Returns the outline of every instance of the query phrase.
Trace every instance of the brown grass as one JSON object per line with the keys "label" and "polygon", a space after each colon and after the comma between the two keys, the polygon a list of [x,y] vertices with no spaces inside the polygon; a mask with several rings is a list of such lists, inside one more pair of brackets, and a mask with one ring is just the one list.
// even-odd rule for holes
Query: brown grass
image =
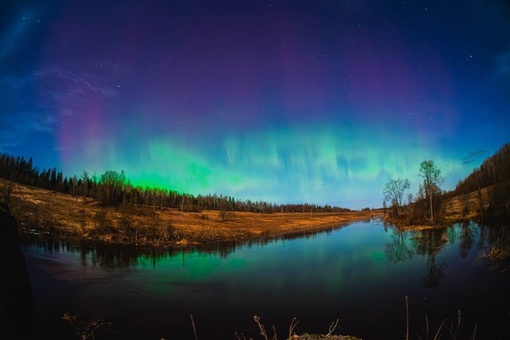
{"label": "brown grass", "polygon": [[436,216],[436,221],[429,224],[425,221],[424,224],[413,224],[409,225],[407,220],[405,223],[400,217],[395,218],[389,215],[386,216],[386,220],[390,223],[397,225],[401,230],[411,230],[415,231],[439,228],[459,222],[472,220],[474,221],[478,221],[482,220],[481,208],[486,212],[489,201],[489,194],[493,187],[489,187],[480,189],[480,192],[474,191],[468,194],[455,196],[444,200],[441,209],[440,214]]}
{"label": "brown grass", "polygon": [[[381,216],[382,211],[375,211],[327,213],[279,213],[267,214],[244,212],[230,212],[225,216],[221,216],[219,211],[183,212],[176,209],[155,209],[151,207],[128,205],[121,205],[117,207],[102,207],[94,200],[88,197],[85,203],[82,198],[38,188],[21,185],[16,185],[11,196],[11,209],[23,228],[47,224],[68,234],[83,235],[91,235],[101,221],[106,220],[114,229],[123,223],[127,223],[140,230],[147,228],[156,228],[160,230],[171,230],[175,245],[186,245],[200,243],[207,241],[237,241],[266,236],[277,236],[286,234],[325,230],[332,227]],[[102,240],[109,241],[108,235],[103,235]],[[5,181],[0,180],[0,185],[6,185]]]}
{"label": "brown grass", "polygon": [[484,208],[489,202],[488,195],[490,187],[486,188],[482,188],[479,195],[478,191],[474,191],[468,194],[463,195],[459,195],[446,200],[443,204],[443,210],[447,218],[451,220],[470,220],[479,218],[480,210],[480,203]]}

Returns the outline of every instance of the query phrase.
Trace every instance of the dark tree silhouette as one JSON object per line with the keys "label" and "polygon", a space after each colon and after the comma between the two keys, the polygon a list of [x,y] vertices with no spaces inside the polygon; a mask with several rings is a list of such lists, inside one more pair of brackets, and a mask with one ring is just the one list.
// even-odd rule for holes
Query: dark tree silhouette
{"label": "dark tree silhouette", "polygon": [[436,264],[436,257],[447,243],[445,229],[430,229],[428,230],[424,230],[420,232],[420,236],[416,238],[416,252],[425,256],[427,256],[427,273],[423,277],[424,286],[429,287],[437,286],[439,282],[444,276],[444,271],[446,267],[445,263]]}
{"label": "dark tree silhouette", "polygon": [[99,197],[99,201],[104,205],[111,205],[121,203],[122,198],[122,194],[124,190],[125,180],[126,182],[124,171],[118,172],[110,170],[101,175],[100,179],[100,183],[101,193]]}
{"label": "dark tree silhouette", "polygon": [[405,191],[410,188],[410,183],[408,179],[403,179],[397,178],[399,179],[392,179],[387,182],[383,190],[384,198],[385,202],[390,202],[393,207],[397,210],[397,214],[400,215],[402,205],[402,201]]}
{"label": "dark tree silhouette", "polygon": [[434,220],[433,197],[436,194],[440,193],[439,186],[442,184],[443,180],[440,169],[435,165],[433,161],[429,160],[427,161],[423,161],[420,165],[420,175],[423,179],[423,187],[425,191],[426,199],[427,197],[429,201],[430,211],[430,221]]}
{"label": "dark tree silhouette", "polygon": [[413,257],[413,252],[410,248],[406,241],[408,238],[406,232],[397,228],[393,228],[392,240],[386,244],[386,254],[388,259],[393,262],[402,262]]}
{"label": "dark tree silhouette", "polygon": [[[9,182],[31,185],[46,189],[74,195],[82,194],[84,204],[88,197],[98,200],[103,205],[114,205],[123,204],[144,205],[159,209],[172,208],[184,211],[217,210],[223,209],[232,212],[237,211],[261,213],[275,213],[280,212],[284,213],[303,212],[347,212],[351,209],[326,205],[322,206],[311,204],[285,204],[281,205],[260,201],[240,200],[233,197],[213,194],[195,196],[166,189],[135,186],[131,185],[123,171],[119,172],[110,170],[98,177],[95,173],[91,177],[86,170],[79,179],[75,176],[68,178],[54,168],[39,170],[34,168],[32,159],[26,160],[22,157],[15,157],[0,153],[0,178],[5,178]],[[10,184],[12,189],[14,184]]]}

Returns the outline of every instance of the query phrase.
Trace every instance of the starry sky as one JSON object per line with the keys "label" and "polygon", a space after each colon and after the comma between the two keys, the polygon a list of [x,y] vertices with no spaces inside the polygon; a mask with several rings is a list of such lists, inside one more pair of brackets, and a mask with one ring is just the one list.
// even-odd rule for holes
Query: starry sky
{"label": "starry sky", "polygon": [[418,168],[421,160],[434,160],[446,178],[442,189],[449,190],[510,139],[510,4],[506,1],[395,1],[391,0],[243,1],[139,1],[135,0],[104,1],[3,1],[0,10],[0,152],[32,158],[40,168],[56,167],[68,176],[123,170],[134,185],[162,187],[193,194],[220,194],[242,199],[261,200],[277,203],[309,203],[338,205],[354,209],[382,206],[382,190],[388,179],[409,178],[414,194],[419,186]]}

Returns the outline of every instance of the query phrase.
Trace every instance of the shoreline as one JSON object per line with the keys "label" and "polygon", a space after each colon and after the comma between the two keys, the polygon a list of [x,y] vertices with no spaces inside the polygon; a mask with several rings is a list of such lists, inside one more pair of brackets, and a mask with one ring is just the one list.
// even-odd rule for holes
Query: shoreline
{"label": "shoreline", "polygon": [[[268,215],[275,220],[271,223],[260,223],[255,230],[249,230],[254,226],[241,226],[243,218],[239,219],[235,225],[223,225],[221,229],[214,232],[202,229],[198,226],[191,226],[190,230],[178,228],[173,229],[174,237],[151,239],[144,237],[138,241],[123,239],[115,229],[108,233],[91,235],[93,229],[83,233],[78,230],[74,230],[69,226],[61,226],[50,232],[44,230],[29,228],[24,225],[19,225],[18,230],[25,237],[33,237],[43,240],[52,240],[60,242],[69,242],[89,246],[94,246],[98,244],[115,246],[116,245],[142,247],[152,247],[182,249],[191,248],[206,248],[212,245],[255,242],[263,240],[299,237],[344,227],[352,223],[367,221],[382,217],[382,214],[359,214],[355,216],[341,216],[349,213],[322,213],[326,216],[307,217],[300,213],[284,214],[277,213]],[[272,229],[271,226],[287,215],[294,215],[291,222]],[[333,218],[337,221],[327,221]],[[255,213],[243,213],[249,214],[260,215]],[[257,220],[257,216],[251,219]],[[226,227],[230,231],[224,231]],[[265,220],[269,216],[265,215]]]}
{"label": "shoreline", "polygon": [[219,242],[242,242],[267,237],[275,238],[286,235],[321,231],[355,222],[383,217],[383,212],[379,210],[340,212],[322,212],[264,213],[208,210],[198,211],[185,211],[169,208],[160,209],[146,206],[124,205],[102,207],[94,200],[22,185],[17,185],[10,198],[10,209],[17,220],[20,232],[61,240],[92,242],[101,242],[107,244],[129,244],[141,246],[158,246],[183,248],[190,247],[200,247]]}

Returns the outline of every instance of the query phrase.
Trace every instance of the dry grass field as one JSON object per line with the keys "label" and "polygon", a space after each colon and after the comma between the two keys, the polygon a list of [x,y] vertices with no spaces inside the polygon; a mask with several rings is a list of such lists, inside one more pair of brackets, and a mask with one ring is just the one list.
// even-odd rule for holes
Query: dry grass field
{"label": "dry grass field", "polygon": [[[96,239],[105,241],[149,243],[182,245],[197,244],[214,241],[237,241],[264,236],[272,236],[322,230],[332,227],[381,216],[382,211],[374,211],[326,213],[279,213],[267,214],[243,212],[224,212],[223,215],[218,211],[187,212],[174,209],[155,209],[151,207],[128,205],[120,205],[116,207],[102,207],[95,201],[89,198],[85,202],[83,197],[76,197],[43,189],[15,184],[10,197],[11,211],[17,218],[21,228],[45,231],[51,230],[58,234]],[[141,237],[127,238],[122,235],[126,230],[131,230]],[[7,183],[0,179],[0,184],[5,188]],[[148,240],[147,234],[154,236]]]}
{"label": "dry grass field", "polygon": [[466,220],[475,219],[479,217],[480,209],[480,205],[485,208],[489,201],[488,196],[489,191],[491,187],[487,188],[480,189],[480,194],[478,191],[474,191],[468,194],[464,195],[456,196],[446,200],[445,201],[442,208],[445,216],[448,220]]}

